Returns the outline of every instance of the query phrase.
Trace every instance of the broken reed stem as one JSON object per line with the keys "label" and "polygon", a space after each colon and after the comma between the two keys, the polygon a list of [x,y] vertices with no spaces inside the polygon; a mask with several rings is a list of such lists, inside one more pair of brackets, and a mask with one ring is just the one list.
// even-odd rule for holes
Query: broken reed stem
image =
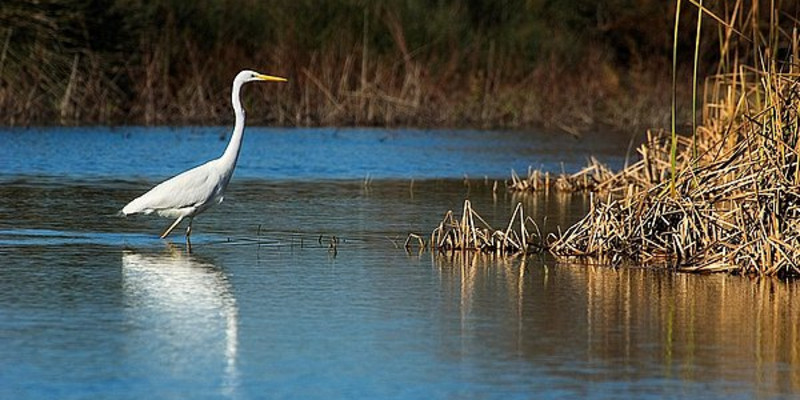
{"label": "broken reed stem", "polygon": [[[435,249],[442,252],[465,251],[472,251],[495,254],[501,256],[532,253],[541,251],[543,247],[540,231],[534,220],[530,218],[524,218],[521,202],[517,205],[505,230],[497,230],[493,228],[473,209],[469,200],[465,200],[461,217],[457,221],[452,210],[446,212],[438,227],[433,230],[429,244],[431,249]],[[420,236],[410,233],[405,245],[408,250],[413,240],[417,240],[420,246],[424,245]],[[527,225],[531,225],[536,229],[529,229]],[[514,225],[518,220],[518,226]]]}
{"label": "broken reed stem", "polygon": [[550,173],[536,169],[529,168],[527,178],[521,178],[516,172],[512,170],[511,182],[508,187],[510,191],[519,192],[545,192],[553,189],[557,191],[573,193],[578,192],[591,192],[602,191],[606,187],[611,185],[612,180],[617,179],[621,179],[625,176],[617,174],[617,176],[605,165],[599,162],[596,158],[592,157],[589,161],[587,167],[573,174],[562,173],[558,175],[553,179]]}

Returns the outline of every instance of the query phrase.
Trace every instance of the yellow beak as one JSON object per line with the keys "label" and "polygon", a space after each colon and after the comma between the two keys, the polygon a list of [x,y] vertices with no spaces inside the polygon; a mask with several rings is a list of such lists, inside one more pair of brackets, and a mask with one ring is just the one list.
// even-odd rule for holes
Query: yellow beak
{"label": "yellow beak", "polygon": [[259,79],[264,81],[281,82],[285,82],[289,81],[286,78],[273,76],[261,74],[259,74],[258,77]]}

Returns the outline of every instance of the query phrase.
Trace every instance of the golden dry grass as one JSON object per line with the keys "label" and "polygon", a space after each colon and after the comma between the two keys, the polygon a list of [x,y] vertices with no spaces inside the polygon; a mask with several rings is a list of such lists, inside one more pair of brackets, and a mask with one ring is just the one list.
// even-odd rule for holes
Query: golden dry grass
{"label": "golden dry grass", "polygon": [[[452,210],[445,213],[443,219],[431,234],[429,244],[431,248],[440,252],[473,251],[484,253],[491,253],[501,256],[523,254],[541,251],[542,247],[541,233],[538,226],[532,218],[524,216],[522,204],[517,205],[505,229],[496,229],[492,227],[473,209],[470,200],[465,200],[461,216],[458,219]],[[418,242],[421,248],[425,244],[420,236],[411,234],[405,244],[408,250],[413,242]]]}
{"label": "golden dry grass", "polygon": [[[800,68],[798,64],[798,34],[796,29],[778,30],[777,15],[773,10],[767,34],[762,34],[755,23],[749,44],[758,44],[749,57],[738,57],[727,63],[726,71],[708,78],[704,87],[702,120],[693,139],[686,136],[677,136],[676,146],[671,146],[671,137],[666,134],[649,135],[649,141],[639,148],[640,160],[614,175],[597,166],[587,170],[583,179],[594,182],[590,190],[601,192],[586,216],[564,232],[551,237],[549,250],[560,258],[589,257],[615,263],[627,260],[637,263],[667,262],[684,271],[709,272],[723,271],[769,275],[800,275],[800,122]],[[779,59],[775,49],[788,44],[790,54]],[[734,15],[726,23],[725,33],[735,29]],[[755,8],[736,9],[757,16]],[[673,167],[670,157],[673,148],[676,155]],[[747,25],[738,29],[744,33]]]}

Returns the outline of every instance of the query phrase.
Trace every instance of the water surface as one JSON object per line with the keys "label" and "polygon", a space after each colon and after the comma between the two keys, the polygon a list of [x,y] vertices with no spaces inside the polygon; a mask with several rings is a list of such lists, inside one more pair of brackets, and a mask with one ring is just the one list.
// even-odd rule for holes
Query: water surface
{"label": "water surface", "polygon": [[[512,169],[523,172],[530,166],[556,172],[574,172],[586,165],[587,158],[593,155],[617,168],[623,163],[631,137],[619,134],[608,136],[594,134],[578,140],[562,133],[537,132],[446,131],[342,129],[326,128],[300,130],[251,127],[246,131],[236,177],[277,180],[381,179],[403,179],[482,178],[507,179]],[[0,159],[4,163],[0,175],[26,175],[79,178],[137,177],[145,179],[166,178],[189,167],[219,156],[227,143],[230,127],[164,128],[119,128],[12,129],[0,132]]]}
{"label": "water surface", "polygon": [[[0,132],[0,398],[406,398],[410,399],[649,398],[793,398],[800,388],[797,284],[720,275],[688,275],[653,269],[556,264],[546,255],[503,259],[459,253],[448,255],[404,251],[402,244],[409,232],[428,235],[449,208],[457,212],[465,198],[494,226],[504,225],[518,200],[547,232],[569,225],[586,211],[588,198],[554,193],[520,197],[493,188],[493,180],[537,162],[553,171],[580,169],[585,143],[512,133],[318,130],[248,131],[241,161],[224,203],[195,220],[191,255],[178,235],[165,242],[156,236],[170,221],[153,218],[119,218],[114,214],[128,201],[159,180],[220,152],[224,143],[212,129],[80,129]],[[610,162],[622,163],[627,144],[603,147]],[[519,149],[550,147],[547,157]]]}

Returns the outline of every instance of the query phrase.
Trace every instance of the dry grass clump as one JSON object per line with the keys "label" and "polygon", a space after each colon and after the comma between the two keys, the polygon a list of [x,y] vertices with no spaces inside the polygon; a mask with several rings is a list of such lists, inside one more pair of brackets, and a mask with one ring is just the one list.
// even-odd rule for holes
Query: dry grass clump
{"label": "dry grass clump", "polygon": [[553,190],[570,193],[581,192],[594,192],[600,190],[600,187],[607,185],[613,179],[614,173],[607,167],[592,156],[587,167],[573,174],[562,173],[554,176],[548,172],[530,168],[528,170],[527,176],[523,178],[519,176],[516,172],[512,170],[511,182],[508,186],[509,190],[515,192],[536,192]]}
{"label": "dry grass clump", "polygon": [[[566,231],[553,237],[549,251],[559,257],[593,257],[615,262],[629,260],[639,263],[666,260],[687,271],[725,271],[771,275],[800,275],[800,169],[798,165],[800,146],[800,71],[793,60],[781,69],[776,61],[768,61],[764,69],[741,66],[734,73],[720,74],[709,79],[706,87],[703,124],[698,128],[695,141],[684,137],[677,143],[674,181],[667,147],[644,144],[640,150],[642,159],[614,176],[606,188],[613,193],[594,203],[587,216]],[[663,143],[668,138],[662,137],[654,142]],[[796,31],[792,41],[799,43]]]}
{"label": "dry grass clump", "polygon": [[[794,19],[789,19],[790,27],[782,26],[774,1],[765,13],[759,3],[724,4],[731,17],[726,21],[700,5],[700,15],[708,15],[719,23],[718,34],[721,51],[719,73],[707,79],[702,98],[702,120],[692,130],[691,137],[677,135],[673,116],[673,132],[650,132],[646,142],[638,148],[639,160],[616,174],[595,160],[576,174],[555,176],[532,169],[524,179],[513,173],[510,188],[515,191],[557,190],[602,193],[593,198],[589,214],[565,231],[551,234],[545,246],[555,257],[616,264],[623,262],[668,264],[685,271],[710,272],[723,271],[761,275],[800,276],[800,96],[800,36]],[[461,221],[449,213],[432,236],[432,245],[440,249],[499,249],[506,252],[510,230],[500,231],[476,227],[472,210],[467,202]],[[523,220],[520,216],[522,238],[527,237]],[[761,15],[769,15],[768,25],[758,20]],[[677,108],[673,103],[672,114],[677,115]],[[698,16],[697,32],[703,19]],[[700,47],[698,37],[695,61]]]}
{"label": "dry grass clump", "polygon": [[494,229],[473,209],[469,200],[465,200],[462,214],[460,218],[456,218],[452,210],[447,212],[437,228],[433,230],[430,240],[430,247],[443,252],[464,251],[475,251],[500,255],[511,255],[542,251],[542,244],[541,235],[538,226],[532,218],[524,216],[521,203],[517,205],[505,229]]}
{"label": "dry grass clump", "polygon": [[[508,188],[513,192],[535,192],[553,190],[570,193],[584,192],[588,193],[597,192],[619,194],[623,195],[632,191],[640,191],[651,187],[656,183],[669,179],[670,175],[670,137],[662,131],[654,132],[648,130],[646,141],[637,150],[640,159],[634,163],[617,172],[612,171],[608,166],[591,157],[586,167],[579,171],[572,174],[561,173],[553,177],[550,173],[535,169],[529,169],[526,177],[522,178],[513,170]],[[686,137],[678,137],[678,147],[685,148],[691,144],[691,139]],[[685,153],[680,155],[685,158]]]}
{"label": "dry grass clump", "polygon": [[[691,137],[651,133],[646,143],[638,149],[640,160],[615,174],[591,166],[572,177],[594,183],[579,189],[604,193],[593,200],[589,213],[566,231],[551,235],[548,248],[556,257],[589,259],[613,263],[628,261],[639,263],[667,262],[680,270],[705,272],[720,271],[781,276],[800,275],[800,110],[800,38],[794,20],[790,20],[792,27],[782,27],[774,5],[764,14],[757,3],[746,5],[738,1],[728,22],[702,9],[720,23],[719,34],[722,50],[719,73],[707,79],[702,98],[702,119]],[[769,15],[769,25],[759,24],[758,16]],[[766,33],[760,30],[764,25],[770,30]]]}

